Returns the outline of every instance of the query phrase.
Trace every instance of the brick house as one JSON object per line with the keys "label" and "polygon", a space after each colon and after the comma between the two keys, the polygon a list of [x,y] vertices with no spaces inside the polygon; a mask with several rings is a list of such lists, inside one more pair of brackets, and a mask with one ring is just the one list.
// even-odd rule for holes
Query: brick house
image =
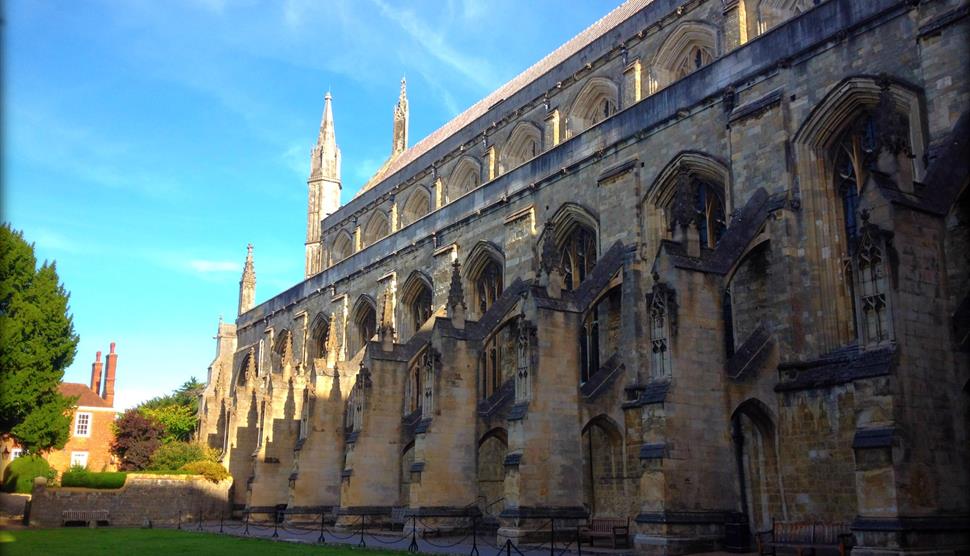
{"label": "brick house", "polygon": [[[91,384],[87,385],[79,383],[60,383],[59,390],[62,395],[77,398],[71,421],[70,437],[63,449],[50,451],[44,456],[53,468],[62,473],[75,464],[83,465],[93,471],[117,470],[115,458],[110,454],[110,445],[114,435],[112,425],[118,413],[113,407],[117,357],[113,341],[103,364],[101,358],[102,352],[98,351],[92,365]],[[22,454],[22,449],[13,439],[3,439],[3,466]]]}

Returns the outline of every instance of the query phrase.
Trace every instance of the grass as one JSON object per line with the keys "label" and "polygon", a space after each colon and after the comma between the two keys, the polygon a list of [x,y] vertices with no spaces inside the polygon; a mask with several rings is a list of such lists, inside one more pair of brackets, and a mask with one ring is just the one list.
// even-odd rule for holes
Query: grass
{"label": "grass", "polygon": [[157,529],[102,528],[97,529],[77,528],[6,530],[0,537],[0,552],[5,556],[28,555],[68,555],[83,554],[87,556],[130,554],[146,556],[160,554],[223,556],[237,556],[241,554],[258,554],[262,556],[284,555],[289,556],[312,555],[321,556],[376,556],[393,554],[400,556],[402,552],[364,549],[343,545],[314,545],[256,539],[247,539],[216,534]]}

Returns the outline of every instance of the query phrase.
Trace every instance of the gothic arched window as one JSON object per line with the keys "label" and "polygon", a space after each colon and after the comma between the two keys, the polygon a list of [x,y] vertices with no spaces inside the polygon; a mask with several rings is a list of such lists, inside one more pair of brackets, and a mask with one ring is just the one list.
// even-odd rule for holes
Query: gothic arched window
{"label": "gothic arched window", "polygon": [[561,256],[561,264],[564,271],[564,289],[573,290],[577,288],[596,264],[597,257],[595,231],[581,225],[575,227],[564,242],[560,250]]}
{"label": "gothic arched window", "polygon": [[686,172],[681,172],[677,179],[676,189],[663,208],[669,231],[674,232],[677,226],[685,227],[692,221],[697,228],[700,245],[713,249],[717,245],[726,228],[726,220],[722,189],[711,182]]}
{"label": "gothic arched window", "polygon": [[476,301],[478,305],[479,315],[484,314],[501,294],[504,288],[503,283],[502,269],[498,261],[490,260],[481,271],[475,282]]}
{"label": "gothic arched window", "polygon": [[435,376],[434,355],[430,345],[421,358],[421,364],[423,376],[423,384],[422,415],[425,418],[429,418],[433,415],[435,404],[435,395],[434,390]]}
{"label": "gothic arched window", "polygon": [[[361,296],[354,311],[354,323],[356,327],[357,335],[356,337],[357,345],[353,346],[353,351],[357,351],[366,345],[376,333],[377,327],[377,319],[375,306],[371,299],[366,296]],[[353,353],[348,353],[346,357],[351,358]]]}

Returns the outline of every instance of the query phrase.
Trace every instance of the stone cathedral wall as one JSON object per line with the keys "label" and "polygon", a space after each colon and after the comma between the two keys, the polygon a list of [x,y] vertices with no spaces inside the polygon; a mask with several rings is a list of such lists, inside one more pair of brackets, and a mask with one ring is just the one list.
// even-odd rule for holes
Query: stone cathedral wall
{"label": "stone cathedral wall", "polygon": [[[684,2],[629,2],[593,27],[598,34],[551,67],[542,67],[445,127],[447,134],[406,150],[385,176],[321,222],[322,271],[239,316],[234,349],[219,356],[231,372],[224,432],[209,433],[224,442],[237,505],[324,508],[382,516],[403,505],[446,528],[467,526],[462,508],[477,507],[496,523],[498,536],[521,540],[545,519],[577,520],[588,514],[632,519],[638,552],[674,554],[724,547],[729,523],[760,531],[776,520],[852,523],[860,553],[968,548],[969,493],[967,318],[967,123],[970,106],[970,19],[966,2],[847,1],[797,2],[784,22],[772,2],[695,0]],[[840,141],[856,132],[849,122],[868,115],[877,119],[877,144],[858,199],[859,245],[872,240],[879,261],[870,263],[847,235],[834,165]],[[559,293],[547,249],[561,249],[580,226],[593,234],[597,262],[578,286]],[[724,220],[705,220],[708,232],[723,224],[725,231],[708,245],[685,184],[699,181],[718,190]],[[888,336],[872,341],[863,271],[878,266]],[[480,311],[480,275],[490,260],[498,263],[505,292]],[[432,319],[413,323],[411,295],[430,285]],[[508,393],[490,389],[487,361],[494,349]],[[591,336],[602,356],[586,380],[581,375]],[[374,218],[387,220],[387,237],[371,237]],[[671,353],[666,362],[656,354],[661,337]],[[410,412],[409,396],[419,396],[428,404]],[[890,124],[905,121],[890,147]],[[411,377],[418,381],[432,389],[410,392]],[[371,337],[360,337],[369,313]]]}

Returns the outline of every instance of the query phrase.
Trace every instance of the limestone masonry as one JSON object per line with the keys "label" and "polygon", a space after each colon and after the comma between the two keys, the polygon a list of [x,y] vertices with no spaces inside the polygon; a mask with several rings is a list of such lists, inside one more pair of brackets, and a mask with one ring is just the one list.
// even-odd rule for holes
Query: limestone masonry
{"label": "limestone masonry", "polygon": [[970,2],[963,0],[630,0],[423,140],[409,147],[406,84],[394,109],[390,157],[352,201],[340,207],[340,157],[329,93],[310,165],[305,280],[256,306],[253,248],[248,250],[235,324],[221,323],[200,415],[200,439],[219,450],[234,479],[233,507],[335,512],[338,523],[389,520],[403,508],[428,528],[493,530],[498,539],[524,540],[551,520],[563,531],[590,517],[629,518],[635,549],[644,554],[679,554],[750,545],[753,534],[784,520],[851,526],[856,554],[951,554],[970,550],[970,104]]}

